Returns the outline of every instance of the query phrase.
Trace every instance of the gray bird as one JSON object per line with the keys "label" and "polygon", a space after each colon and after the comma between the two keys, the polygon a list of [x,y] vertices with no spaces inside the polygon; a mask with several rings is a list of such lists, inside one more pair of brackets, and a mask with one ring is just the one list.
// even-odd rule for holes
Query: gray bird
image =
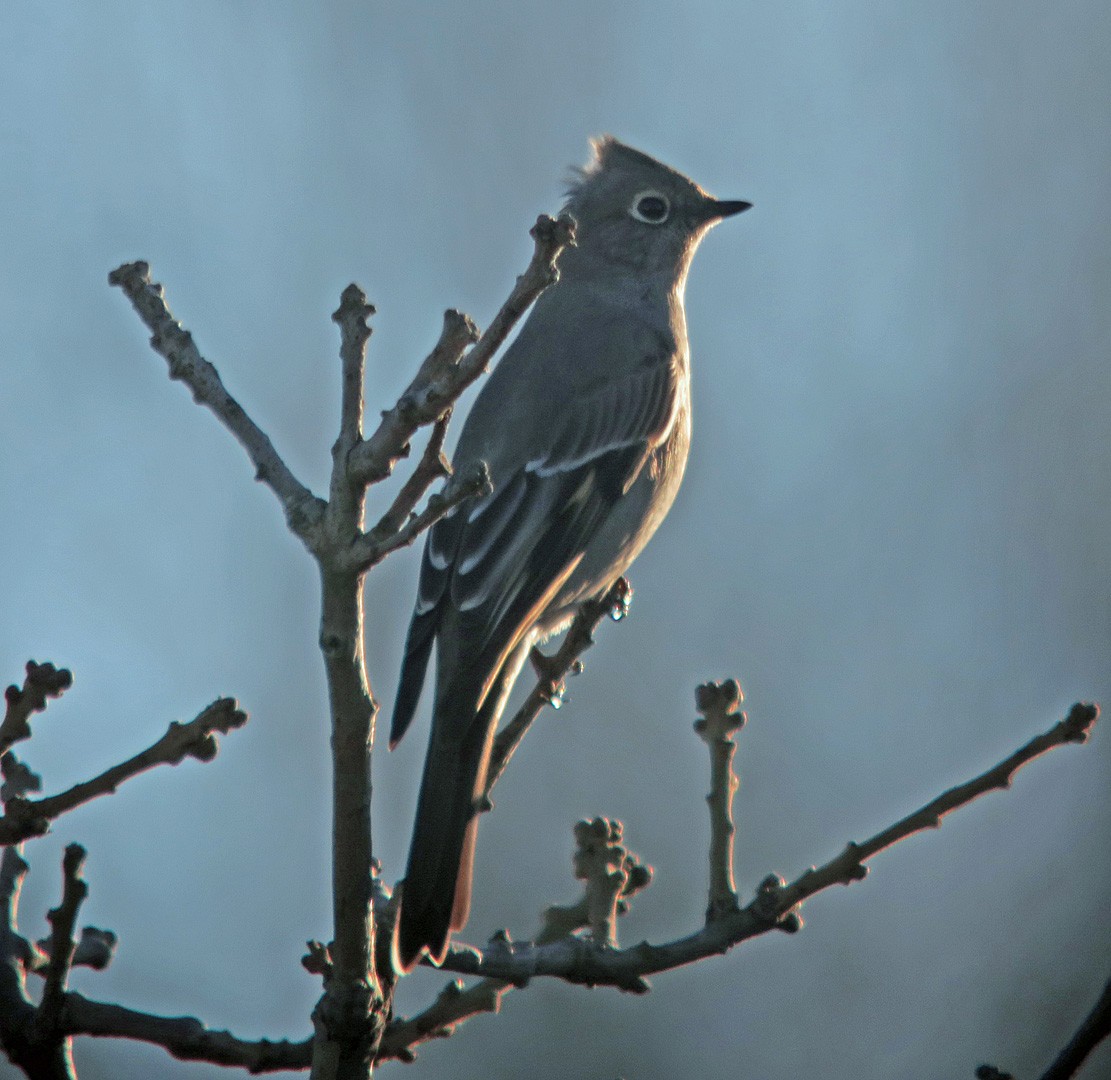
{"label": "gray bird", "polygon": [[464,425],[453,462],[457,470],[483,459],[489,466],[494,492],[463,504],[432,528],[424,549],[417,602],[409,630],[391,729],[390,748],[400,741],[414,716],[434,639],[439,644],[433,719],[394,944],[394,967],[407,972],[426,951],[434,964],[443,962],[451,931],[463,928],[468,916],[478,814],[495,730],[516,676],[533,644],[565,628],[583,601],[600,596],[629,566],[666,516],[682,480],[691,434],[689,355],[683,300],[688,269],[699,242],[715,222],[749,208],[748,201],[717,201],[685,176],[607,135],[592,142],[593,160],[574,177],[565,208],[577,221],[577,245],[561,255],[559,280],[540,296],[518,336],[486,382]]}

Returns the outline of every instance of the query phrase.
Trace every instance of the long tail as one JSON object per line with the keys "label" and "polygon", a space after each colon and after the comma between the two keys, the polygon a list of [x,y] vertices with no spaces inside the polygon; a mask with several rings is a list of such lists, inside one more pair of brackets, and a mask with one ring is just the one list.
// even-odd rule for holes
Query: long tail
{"label": "long tail", "polygon": [[[490,669],[489,657],[460,670],[458,678],[445,677],[437,695],[405,879],[402,884],[397,928],[393,943],[392,965],[399,973],[409,972],[425,951],[437,966],[445,959],[451,931],[462,930],[468,918],[478,820],[495,732],[515,681],[531,645],[530,637],[522,637],[492,680],[484,679],[490,690],[482,698],[475,675]],[[441,666],[451,672],[454,666],[441,657]]]}
{"label": "long tail", "polygon": [[463,928],[469,913],[473,859],[478,820],[477,802],[482,793],[495,720],[492,708],[467,716],[443,715],[454,708],[450,700],[437,706],[419,797],[406,875],[402,888],[399,919],[394,941],[394,966],[405,973],[417,963],[425,949],[435,965],[443,962],[451,932]]}

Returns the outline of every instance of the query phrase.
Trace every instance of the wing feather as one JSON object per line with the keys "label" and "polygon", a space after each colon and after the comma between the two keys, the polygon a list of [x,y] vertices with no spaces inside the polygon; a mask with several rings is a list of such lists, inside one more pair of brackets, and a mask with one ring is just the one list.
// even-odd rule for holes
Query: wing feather
{"label": "wing feather", "polygon": [[542,449],[495,478],[495,493],[463,506],[431,530],[422,562],[418,602],[410,628],[391,734],[391,746],[403,736],[415,710],[433,639],[441,623],[446,604],[452,604],[458,624],[489,686],[505,659],[540,616],[576,566],[594,535],[636,478],[653,449],[666,441],[678,413],[681,375],[674,357],[650,359],[621,379],[608,379],[570,404]]}

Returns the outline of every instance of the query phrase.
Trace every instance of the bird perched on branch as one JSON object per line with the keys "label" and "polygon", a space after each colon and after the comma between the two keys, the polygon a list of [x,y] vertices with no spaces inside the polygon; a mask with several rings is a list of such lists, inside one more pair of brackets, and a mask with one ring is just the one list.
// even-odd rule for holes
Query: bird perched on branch
{"label": "bird perched on branch", "polygon": [[749,208],[748,202],[715,200],[687,177],[607,135],[593,142],[593,160],[574,177],[565,208],[577,221],[576,244],[561,255],[558,281],[541,294],[518,336],[487,380],[464,425],[452,465],[458,470],[484,459],[493,481],[493,493],[463,503],[431,529],[423,553],[418,597],[409,630],[391,729],[391,749],[402,738],[414,715],[434,641],[438,654],[433,719],[394,944],[394,967],[407,972],[426,952],[434,964],[443,962],[451,931],[461,929],[468,917],[476,832],[494,733],[514,681],[533,644],[567,626],[582,602],[599,596],[626,570],[667,514],[682,480],[691,434],[688,344],[683,300],[688,268],[700,240],[715,222]]}

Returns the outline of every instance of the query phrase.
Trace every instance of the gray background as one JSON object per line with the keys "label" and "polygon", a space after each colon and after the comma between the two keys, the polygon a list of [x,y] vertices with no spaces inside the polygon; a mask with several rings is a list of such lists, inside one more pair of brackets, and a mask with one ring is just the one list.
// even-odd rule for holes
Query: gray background
{"label": "gray background", "polygon": [[[200,345],[302,478],[324,491],[337,411],[336,333],[328,318],[345,283],[358,280],[380,309],[371,346],[369,410],[392,403],[453,305],[486,323],[526,262],[535,213],[559,207],[565,167],[585,160],[587,135],[609,130],[755,209],[707,238],[688,284],[697,432],[687,482],[669,521],[635,568],[633,617],[604,631],[563,711],[546,715],[515,760],[483,829],[470,939],[504,926],[528,937],[544,904],[572,899],[570,826],[582,815],[615,815],[658,876],[622,927],[625,941],[662,940],[694,929],[704,906],[707,761],[690,728],[695,683],[736,674],[746,688],[750,724],[741,737],[738,872],[745,895],[771,869],[793,876],[996,760],[1057,719],[1076,698],[1111,700],[1111,443],[1108,438],[1111,247],[1111,11],[1102,0],[1057,3],[675,3],[269,4],[265,3],[5,5],[0,21],[0,492],[0,679],[15,681],[27,656],[71,666],[76,686],[41,719],[27,756],[54,791],[132,753],[221,693],[237,694],[253,718],[210,765],[164,770],[68,817],[31,848],[23,929],[37,934],[58,891],[61,845],[75,839],[89,846],[87,922],[115,928],[123,942],[110,972],[75,974],[78,990],[154,1011],[194,1014],[244,1036],[301,1037],[319,986],[298,968],[305,938],[329,935],[327,744],[313,569],[233,440],[174,383],[106,272],[126,259],[146,258]],[[813,899],[800,936],[764,938],[725,958],[659,977],[647,1000],[541,982],[422,1054],[414,1076],[480,1078],[966,1077],[985,1058],[1035,1076],[1087,1008],[1108,974],[1109,745],[1105,730],[1090,747],[1061,749],[999,793],[877,860],[867,883]],[[368,583],[368,652],[373,688],[388,707],[416,577],[416,552],[396,556]],[[398,752],[376,755],[376,846],[392,879],[401,872],[425,735],[424,718]],[[146,1048],[84,1041],[75,1048],[83,1077],[225,1077]],[[425,971],[407,981],[398,1007],[416,1010],[445,980]],[[1085,1075],[1111,1077],[1107,1047]]]}

